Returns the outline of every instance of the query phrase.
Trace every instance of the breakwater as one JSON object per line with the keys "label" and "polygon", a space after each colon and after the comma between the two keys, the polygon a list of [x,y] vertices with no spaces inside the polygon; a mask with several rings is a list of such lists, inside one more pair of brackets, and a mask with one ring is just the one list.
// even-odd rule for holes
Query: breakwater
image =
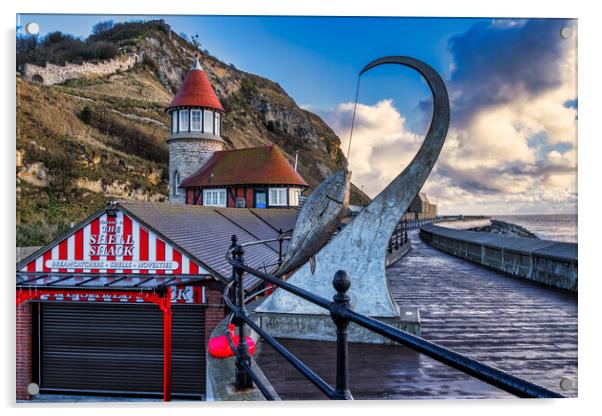
{"label": "breakwater", "polygon": [[577,253],[578,249],[577,244],[561,242],[495,235],[479,232],[453,229],[432,225],[426,225],[420,228],[420,238],[428,244],[442,251],[478,264],[515,276],[571,291],[577,293],[578,281],[577,277],[578,267]]}

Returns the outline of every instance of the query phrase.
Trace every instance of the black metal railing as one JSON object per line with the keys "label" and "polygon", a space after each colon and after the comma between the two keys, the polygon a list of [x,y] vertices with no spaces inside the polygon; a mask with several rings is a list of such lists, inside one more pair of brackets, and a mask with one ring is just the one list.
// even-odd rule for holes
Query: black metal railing
{"label": "black metal railing", "polygon": [[[251,388],[255,384],[268,400],[277,399],[262,381],[252,367],[245,336],[246,332],[245,325],[253,330],[277,352],[330,399],[345,400],[353,399],[348,384],[348,367],[347,348],[348,324],[352,322],[366,329],[405,346],[507,392],[519,397],[534,398],[561,398],[565,396],[463,355],[354,311],[351,307],[348,293],[351,283],[346,272],[341,270],[336,272],[332,283],[336,293],[331,301],[287,282],[273,275],[256,270],[244,263],[244,247],[258,243],[238,244],[236,236],[232,236],[232,244],[226,256],[232,267],[232,279],[226,286],[224,293],[225,302],[232,313],[230,318],[238,327],[239,341],[236,346],[227,331],[227,337],[233,350],[236,354],[236,388],[241,389]],[[249,273],[269,283],[304,299],[329,311],[336,328],[336,378],[335,387],[331,386],[263,329],[250,317],[246,310],[243,283],[244,273]],[[236,290],[235,297],[231,292],[233,286]]]}
{"label": "black metal railing", "polygon": [[404,245],[408,243],[407,224],[406,220],[401,220],[396,226],[389,240],[387,251],[390,255],[393,251],[398,250]]}

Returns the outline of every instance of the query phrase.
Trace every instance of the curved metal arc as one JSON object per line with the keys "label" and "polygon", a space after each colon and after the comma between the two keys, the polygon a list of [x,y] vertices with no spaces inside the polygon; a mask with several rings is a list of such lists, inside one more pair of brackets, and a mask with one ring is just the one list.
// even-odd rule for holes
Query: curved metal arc
{"label": "curved metal arc", "polygon": [[[388,64],[397,64],[414,69],[425,79],[433,97],[433,114],[429,129],[419,150],[413,159],[403,171],[375,199],[388,190],[398,186],[401,180],[409,175],[418,162],[425,162],[425,168],[411,177],[416,180],[412,188],[416,188],[416,195],[422,187],[431,171],[444,143],[448,131],[450,120],[450,108],[448,92],[444,82],[440,75],[431,67],[427,64],[414,58],[403,56],[389,56],[377,59],[369,63],[360,71],[359,76],[375,67]],[[415,198],[414,194],[411,199]]]}

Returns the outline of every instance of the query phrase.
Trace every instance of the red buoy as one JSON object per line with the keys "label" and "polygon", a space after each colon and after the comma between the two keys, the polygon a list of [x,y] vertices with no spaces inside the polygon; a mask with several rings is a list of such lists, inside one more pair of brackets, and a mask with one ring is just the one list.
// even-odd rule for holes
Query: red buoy
{"label": "red buoy", "polygon": [[[226,335],[215,337],[210,339],[208,344],[209,352],[212,357],[219,358],[226,358],[231,357],[235,355],[231,348]],[[251,337],[247,336],[246,338],[246,342],[250,355],[254,355],[256,347],[255,343]],[[234,343],[236,347],[239,342],[239,336],[234,334],[235,325],[230,324],[229,327],[230,334]]]}

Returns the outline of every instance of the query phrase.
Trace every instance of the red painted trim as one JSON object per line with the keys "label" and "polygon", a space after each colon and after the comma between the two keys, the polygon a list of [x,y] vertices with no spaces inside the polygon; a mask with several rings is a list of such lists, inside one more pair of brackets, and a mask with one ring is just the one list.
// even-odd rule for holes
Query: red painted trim
{"label": "red painted trim", "polygon": [[[107,236],[115,236],[116,234],[114,227],[115,227],[116,221],[116,217],[114,217],[107,216],[106,221],[108,229],[112,230],[107,232]],[[107,249],[114,252],[115,248],[115,244],[107,244]],[[110,256],[106,256],[107,261],[115,260],[116,256],[112,255]],[[110,274],[111,273],[115,273],[115,269],[108,269],[107,268],[106,273]]]}
{"label": "red painted trim", "polygon": [[169,300],[165,304],[165,308],[163,309],[164,327],[164,390],[163,401],[171,401],[172,368],[172,315],[170,298],[171,300],[171,288],[167,286],[165,299]]}
{"label": "red painted trim", "polygon": [[[83,228],[79,228],[81,229],[77,230],[74,236],[74,243],[75,247],[74,254],[76,260],[83,260],[84,256],[83,249]],[[75,273],[79,273],[83,272],[83,269],[74,269]]]}
{"label": "red painted trim", "polygon": [[[148,240],[149,236],[147,231],[141,225],[139,229],[140,239],[139,258],[141,261],[149,259],[149,251]],[[148,270],[139,270],[140,274],[148,274]]]}
{"label": "red painted trim", "polygon": [[182,254],[177,250],[172,248],[173,252],[172,253],[172,259],[178,263],[178,267],[174,272],[174,274],[181,274],[182,272]]}
{"label": "red painted trim", "polygon": [[[165,259],[165,243],[161,240],[157,238],[156,241],[156,260],[159,261],[164,261]],[[157,269],[156,274],[165,274],[165,270],[158,270]]]}
{"label": "red painted trim", "polygon": [[[129,238],[127,237],[134,238],[129,236],[133,235],[132,234],[133,225],[132,220],[129,216],[124,214],[123,217],[123,228],[124,226],[123,234],[125,239]],[[129,255],[127,256],[123,256],[123,260],[125,261],[132,260],[133,256]],[[122,272],[128,274],[132,273],[132,269],[126,269]]]}
{"label": "red painted trim", "polygon": [[[92,235],[99,234],[100,226],[100,217],[98,217],[91,222],[90,227],[90,234]],[[91,261],[92,260],[99,260],[99,256],[90,256]],[[100,271],[97,269],[91,269],[90,272],[93,273],[97,273]]]}

